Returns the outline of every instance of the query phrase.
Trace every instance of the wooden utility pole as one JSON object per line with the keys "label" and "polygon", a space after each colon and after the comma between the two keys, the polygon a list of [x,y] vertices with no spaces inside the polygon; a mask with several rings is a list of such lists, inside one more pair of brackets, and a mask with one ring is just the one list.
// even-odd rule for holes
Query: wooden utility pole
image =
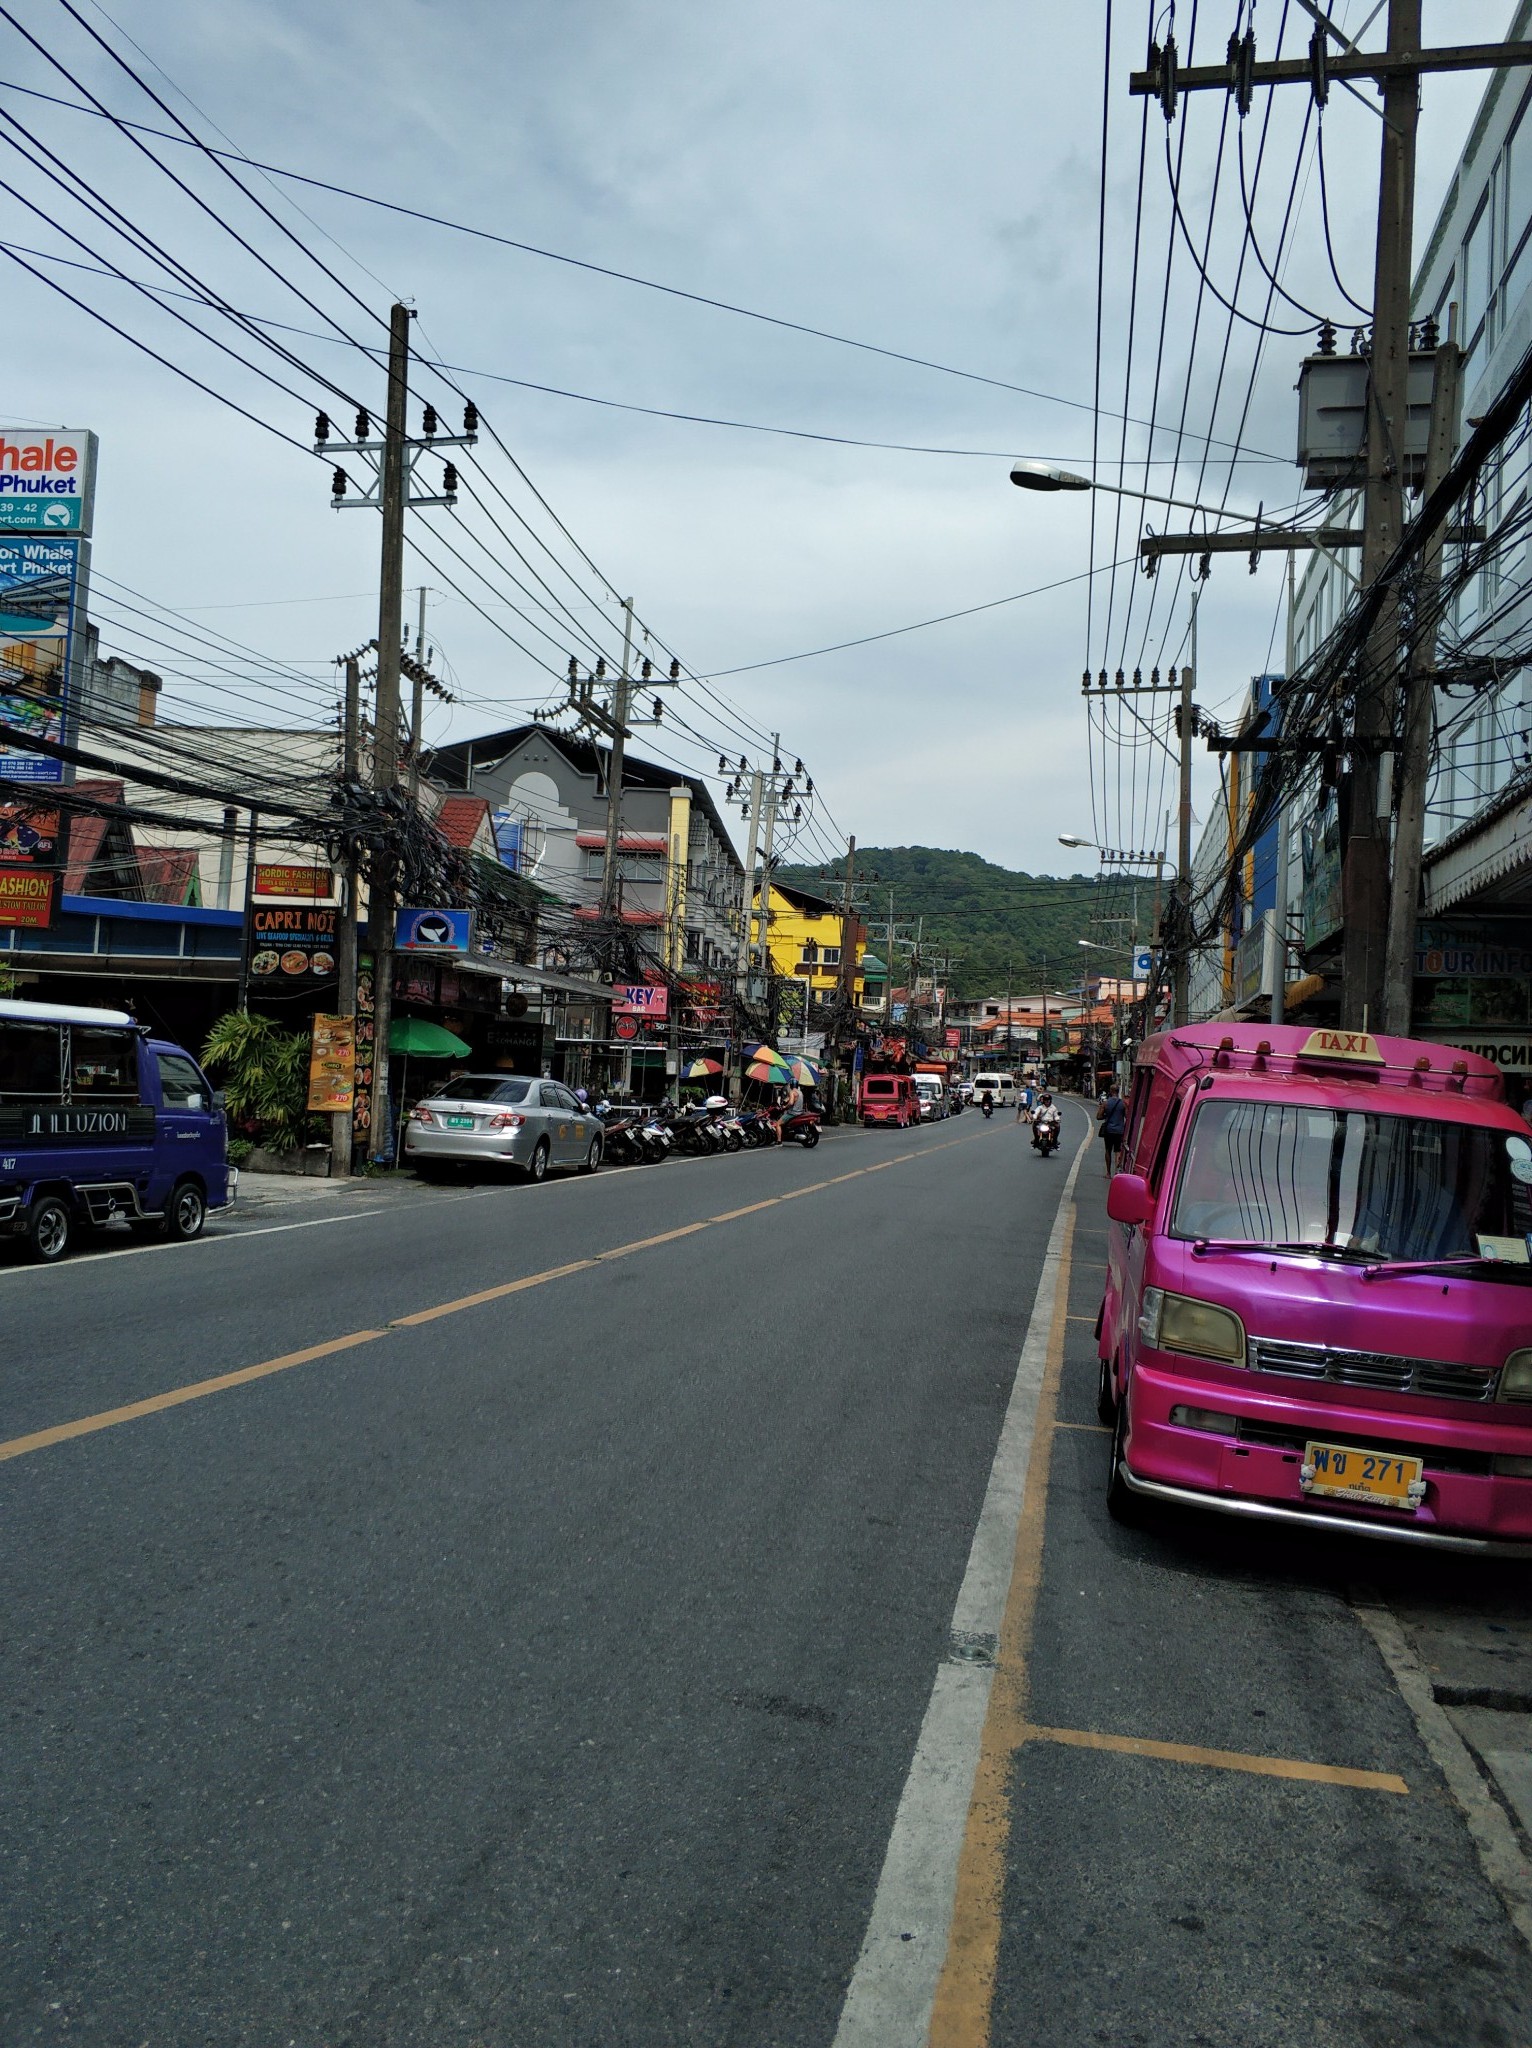
{"label": "wooden utility pole", "polygon": [[[1399,797],[1389,900],[1384,987],[1380,1021],[1385,1032],[1406,1037],[1410,1033],[1417,925],[1434,720],[1437,629],[1436,609],[1443,536],[1439,527],[1423,553],[1413,608],[1416,627],[1408,647],[1403,694],[1403,736],[1398,762]],[[1426,499],[1440,485],[1452,464],[1458,429],[1462,355],[1450,320],[1447,339],[1437,347],[1432,413],[1424,482]]]}

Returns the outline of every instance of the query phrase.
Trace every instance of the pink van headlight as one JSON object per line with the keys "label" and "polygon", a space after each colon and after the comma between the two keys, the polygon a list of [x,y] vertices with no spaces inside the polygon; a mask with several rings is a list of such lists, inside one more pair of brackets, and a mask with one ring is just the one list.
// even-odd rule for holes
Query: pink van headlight
{"label": "pink van headlight", "polygon": [[1502,1369],[1497,1398],[1503,1401],[1532,1402],[1532,1349],[1521,1349],[1509,1355]]}
{"label": "pink van headlight", "polygon": [[[1240,1318],[1231,1311],[1202,1300],[1152,1288],[1145,1290],[1139,1322],[1139,1335],[1152,1347],[1242,1366],[1245,1362],[1245,1330]],[[1525,1398],[1532,1399],[1531,1389]]]}

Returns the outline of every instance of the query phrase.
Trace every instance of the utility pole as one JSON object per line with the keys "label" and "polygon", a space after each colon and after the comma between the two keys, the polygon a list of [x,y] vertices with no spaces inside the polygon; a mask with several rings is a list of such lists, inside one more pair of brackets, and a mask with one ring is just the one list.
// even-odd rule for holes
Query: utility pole
{"label": "utility pole", "polygon": [[[462,434],[441,436],[433,408],[424,408],[423,439],[408,439],[407,418],[410,308],[398,302],[391,307],[385,432],[382,441],[372,440],[370,414],[358,412],[355,441],[331,443],[329,417],[322,411],[315,420],[315,453],[359,456],[374,470],[374,485],[349,496],[351,479],[342,467],[333,472],[331,505],[335,509],[376,508],[382,517],[372,786],[382,797],[395,794],[398,786],[405,510],[456,503],[457,475],[451,462],[444,464],[442,493],[423,495],[410,488],[420,453],[476,444],[478,417],[472,402],[465,404]],[[375,960],[375,1010],[376,1036],[371,1133],[374,1159],[391,1157],[393,1142],[388,1083],[396,895],[396,856],[385,846],[374,859],[369,890],[369,924]]]}
{"label": "utility pole", "polygon": [[410,769],[409,786],[412,805],[418,800],[422,743],[423,701],[426,674],[424,636],[427,586],[420,586],[418,594],[418,622],[414,664],[411,670],[412,690],[412,708],[410,730]]}
{"label": "utility pole", "polygon": [[[1361,579],[1364,590],[1375,582],[1402,535],[1404,520],[1403,455],[1407,426],[1412,226],[1419,83],[1409,71],[1385,77],[1370,371]],[[1351,759],[1342,861],[1343,933],[1341,1011],[1342,1027],[1361,1029],[1381,1023],[1389,915],[1390,793],[1379,745],[1391,735],[1399,656],[1398,593],[1388,590],[1366,646],[1356,702],[1355,730],[1361,744]],[[1420,0],[1388,0],[1388,56],[1403,57],[1420,49]]]}
{"label": "utility pole", "polygon": [[[1275,963],[1271,996],[1270,1022],[1279,1025],[1285,1023],[1285,1001],[1288,957],[1289,871],[1291,856],[1289,824],[1290,806],[1285,801],[1278,811],[1273,913],[1275,928]],[[1296,554],[1289,551],[1287,565],[1287,610],[1285,644],[1284,680],[1291,681],[1295,665],[1296,625]]]}
{"label": "utility pole", "polygon": [[[1403,533],[1403,462],[1406,445],[1413,206],[1419,82],[1424,74],[1452,70],[1493,70],[1532,65],[1532,41],[1422,48],[1420,0],[1389,0],[1386,48],[1364,52],[1308,0],[1302,2],[1318,23],[1305,58],[1257,62],[1253,27],[1233,39],[1225,63],[1178,68],[1173,34],[1150,45],[1148,67],[1130,76],[1129,93],[1157,97],[1168,120],[1174,118],[1180,93],[1218,89],[1232,94],[1243,121],[1259,86],[1306,82],[1321,109],[1333,82],[1375,81],[1382,89],[1382,134],[1368,402],[1360,589],[1374,586]],[[1341,1021],[1348,1029],[1365,1028],[1382,1016],[1391,954],[1397,994],[1399,945],[1390,946],[1390,781],[1381,764],[1391,748],[1400,656],[1398,594],[1389,588],[1377,609],[1355,694],[1354,748],[1343,788],[1342,898],[1344,920]],[[1401,799],[1413,810],[1420,795],[1408,787],[1400,761]],[[1220,548],[1243,548],[1246,536],[1218,535]],[[1429,738],[1419,760],[1429,767]]]}
{"label": "utility pole", "polygon": [[[354,1031],[357,1007],[359,866],[352,843],[347,845],[342,886],[343,892],[337,932],[337,971],[339,1015],[352,1018]],[[360,672],[358,656],[354,654],[346,656],[342,740],[342,783],[347,790],[357,784],[360,776]],[[354,1108],[332,1114],[332,1173],[348,1176],[352,1168]]]}
{"label": "utility pole", "polygon": [[238,1009],[248,1012],[248,994],[255,874],[258,838],[258,813],[253,807],[249,814],[243,897],[244,924],[238,992]]}
{"label": "utility pole", "polygon": [[[1410,1031],[1418,911],[1434,718],[1437,623],[1435,615],[1442,546],[1442,530],[1439,526],[1424,549],[1413,610],[1418,626],[1407,651],[1403,695],[1403,738],[1398,763],[1399,797],[1390,887],[1384,992],[1380,1019],[1384,1032],[1407,1037]],[[1449,313],[1448,338],[1437,347],[1432,412],[1423,488],[1426,499],[1443,480],[1452,462],[1458,427],[1462,355],[1455,338],[1455,306]]]}
{"label": "utility pole", "polygon": [[763,971],[770,978],[769,931],[769,902],[771,869],[779,795],[778,777],[781,771],[780,750],[780,736],[774,733],[771,771],[766,783],[764,826],[762,844],[762,871],[759,901],[758,943]]}
{"label": "utility pole", "polygon": [[[755,883],[755,863],[763,800],[763,778],[758,770],[751,775],[746,857],[744,867],[735,978],[735,1018],[737,1023],[747,996]],[[744,1062],[741,1056],[740,1071],[742,1087]]]}
{"label": "utility pole", "polygon": [[[376,678],[373,783],[379,793],[394,792],[398,781],[403,571],[406,476],[405,452],[410,309],[398,302],[391,308],[386,422],[379,477],[382,524]],[[371,1131],[374,1158],[391,1159],[394,1149],[389,1087],[389,1065],[396,902],[396,860],[386,848],[377,857],[369,900],[369,918],[375,958],[375,1056]]]}
{"label": "utility pole", "polygon": [[614,682],[611,743],[609,753],[605,855],[600,908],[603,924],[620,911],[619,870],[622,790],[625,745],[630,704],[630,676],[633,614],[632,597],[622,600],[624,620],[621,672]]}
{"label": "utility pole", "polygon": [[826,1063],[827,1085],[827,1111],[832,1117],[836,1114],[839,1089],[839,1059],[842,1030],[853,1003],[855,970],[855,929],[852,906],[855,881],[856,840],[854,835],[848,837],[846,861],[842,887],[840,955],[836,1004],[829,1059]]}
{"label": "utility pole", "polygon": [[1190,965],[1192,830],[1192,750],[1196,721],[1193,697],[1197,664],[1197,614],[1203,585],[1193,593],[1190,628],[1190,663],[1181,667],[1178,711],[1179,783],[1177,870],[1173,889],[1175,950],[1174,954],[1172,1024],[1178,1026],[1190,1023]]}

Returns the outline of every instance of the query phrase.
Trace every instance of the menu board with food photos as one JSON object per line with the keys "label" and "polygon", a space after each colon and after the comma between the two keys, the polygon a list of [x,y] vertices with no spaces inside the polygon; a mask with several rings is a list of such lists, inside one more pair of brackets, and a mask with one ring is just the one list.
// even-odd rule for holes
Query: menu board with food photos
{"label": "menu board with food photos", "polygon": [[245,935],[252,994],[261,989],[284,993],[333,982],[337,972],[336,941],[338,911],[334,905],[251,901],[246,908]]}

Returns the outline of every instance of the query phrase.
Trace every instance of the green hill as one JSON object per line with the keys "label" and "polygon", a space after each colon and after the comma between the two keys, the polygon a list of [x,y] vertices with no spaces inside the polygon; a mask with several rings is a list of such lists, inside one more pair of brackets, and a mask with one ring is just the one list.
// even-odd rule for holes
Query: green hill
{"label": "green hill", "polygon": [[[891,888],[895,919],[901,932],[923,919],[922,953],[927,969],[950,951],[953,963],[948,985],[959,998],[1004,993],[1008,974],[1017,994],[1039,991],[1046,956],[1050,986],[1066,986],[1078,978],[1085,958],[1076,941],[1092,932],[1092,918],[1122,905],[1107,900],[1120,895],[1122,884],[1099,883],[1095,878],[1034,875],[1005,868],[971,852],[912,846],[857,849],[858,877],[879,876],[858,888],[872,932],[871,948],[882,955]],[[776,871],[783,881],[839,898],[839,874],[814,867],[785,865]],[[1094,964],[1109,970],[1114,964],[1101,954]],[[1146,930],[1150,904],[1147,895],[1141,907]],[[905,971],[905,954],[899,953],[899,972]]]}

